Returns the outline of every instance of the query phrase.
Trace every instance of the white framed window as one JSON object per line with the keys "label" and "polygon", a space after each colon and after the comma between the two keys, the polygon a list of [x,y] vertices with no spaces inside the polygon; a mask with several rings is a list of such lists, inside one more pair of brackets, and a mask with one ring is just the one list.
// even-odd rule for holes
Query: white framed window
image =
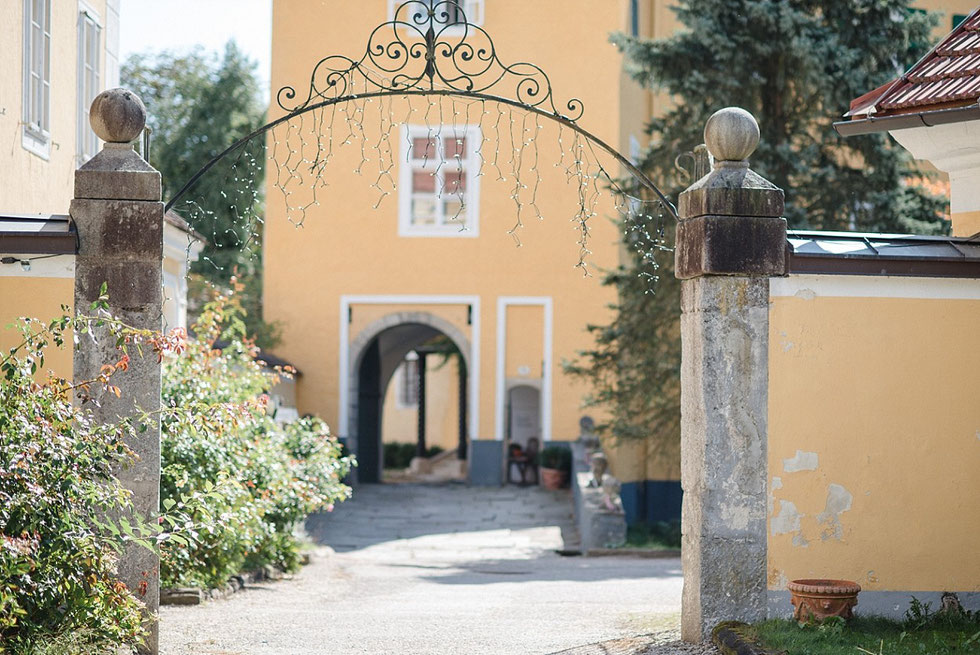
{"label": "white framed window", "polygon": [[78,27],[77,34],[78,39],[77,58],[78,65],[77,88],[77,103],[76,152],[79,166],[92,158],[99,151],[99,140],[92,129],[89,120],[89,111],[92,100],[102,90],[101,61],[101,41],[102,27],[97,15],[83,3],[79,5]]}
{"label": "white framed window", "polygon": [[407,354],[405,359],[398,368],[396,376],[397,384],[397,407],[403,409],[414,408],[418,406],[419,393],[418,355],[414,351]]}
{"label": "white framed window", "polygon": [[[484,0],[412,0],[407,8],[401,12],[398,19],[407,22],[411,22],[409,15],[422,8],[426,5],[430,7],[435,6],[438,11],[446,11],[449,15],[449,23],[462,23],[464,19],[472,25],[483,25],[484,19]],[[394,20],[396,11],[401,5],[405,4],[406,0],[388,0],[388,20]],[[458,31],[450,26],[445,33],[450,35]]]}
{"label": "white framed window", "polygon": [[23,121],[24,126],[22,143],[25,148],[44,158],[49,158],[51,144],[50,127],[50,82],[51,0],[24,0]]}
{"label": "white framed window", "polygon": [[482,133],[477,125],[430,127],[415,125],[402,126],[402,156],[399,174],[399,235],[409,237],[417,236],[440,237],[479,237],[479,150],[482,143]]}

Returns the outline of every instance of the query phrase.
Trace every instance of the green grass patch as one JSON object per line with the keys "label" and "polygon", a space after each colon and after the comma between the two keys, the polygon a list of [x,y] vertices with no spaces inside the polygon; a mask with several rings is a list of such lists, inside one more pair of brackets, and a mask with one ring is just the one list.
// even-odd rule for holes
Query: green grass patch
{"label": "green grass patch", "polygon": [[957,655],[969,653],[980,653],[980,622],[975,615],[965,614],[953,617],[931,614],[932,619],[918,624],[910,620],[904,622],[878,617],[856,617],[845,624],[843,620],[831,621],[823,625],[799,625],[793,620],[771,620],[748,627],[750,634],[764,648],[784,651],[790,655]]}
{"label": "green grass patch", "polygon": [[627,527],[627,537],[625,547],[654,550],[673,550],[681,548],[681,533],[679,520],[671,522],[639,523]]}

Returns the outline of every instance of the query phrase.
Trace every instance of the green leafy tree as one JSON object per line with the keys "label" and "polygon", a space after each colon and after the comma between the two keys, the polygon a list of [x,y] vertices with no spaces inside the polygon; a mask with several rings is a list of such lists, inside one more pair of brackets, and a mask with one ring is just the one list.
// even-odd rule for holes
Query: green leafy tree
{"label": "green leafy tree", "polygon": [[686,29],[666,39],[646,40],[618,34],[612,39],[627,55],[629,73],[642,85],[671,95],[677,101],[674,108],[649,123],[652,145],[644,163],[655,179],[681,190],[674,166],[675,157],[701,143],[704,124],[713,111],[733,104],[751,111],[759,121],[762,141],[751,159],[752,168],[786,191],[786,215],[791,227],[925,233],[946,233],[949,224],[943,220],[945,202],[914,182],[924,174],[915,167],[909,154],[885,134],[840,138],[832,128],[853,99],[899,76],[927,50],[936,16],[911,10],[907,0],[681,0],[674,10]]}
{"label": "green leafy tree", "polygon": [[[148,108],[148,125],[152,130],[150,161],[162,174],[164,199],[170,199],[196,172],[222,150],[263,123],[265,112],[254,64],[230,41],[220,59],[200,49],[187,53],[136,54],[129,57],[121,70],[122,83],[140,96]],[[278,341],[278,329],[261,321],[261,215],[263,210],[264,142],[259,139],[214,167],[173,208],[209,241],[192,269],[210,283],[226,287],[236,271],[246,287],[241,300],[247,312],[249,332],[266,348]],[[191,287],[204,297],[204,285],[198,284]]]}

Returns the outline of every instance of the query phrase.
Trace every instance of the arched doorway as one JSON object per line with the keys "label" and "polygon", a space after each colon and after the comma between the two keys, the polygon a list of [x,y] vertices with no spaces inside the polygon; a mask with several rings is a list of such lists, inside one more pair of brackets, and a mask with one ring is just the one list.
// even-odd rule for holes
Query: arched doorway
{"label": "arched doorway", "polygon": [[[412,440],[418,444],[420,455],[433,445],[456,450],[456,460],[465,461],[468,454],[470,399],[470,344],[461,331],[446,321],[426,312],[414,312],[389,315],[364,329],[350,345],[350,375],[346,395],[350,402],[348,436],[348,446],[357,456],[356,481],[360,483],[382,482],[384,430],[386,411],[388,416],[388,427],[399,426],[399,441]],[[426,388],[426,380],[441,383],[433,394]],[[440,404],[434,407],[428,399],[429,395],[438,395]],[[398,412],[391,406],[397,402],[404,411]]]}

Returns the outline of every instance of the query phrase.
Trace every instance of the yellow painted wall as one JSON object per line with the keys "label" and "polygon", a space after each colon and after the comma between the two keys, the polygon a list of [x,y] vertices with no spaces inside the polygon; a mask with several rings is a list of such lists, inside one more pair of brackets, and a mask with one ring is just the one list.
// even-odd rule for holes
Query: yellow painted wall
{"label": "yellow painted wall", "polygon": [[506,329],[507,338],[505,358],[505,374],[507,378],[540,379],[542,375],[542,367],[544,359],[544,307],[531,305],[533,306],[507,306]]}
{"label": "yellow painted wall", "polygon": [[969,212],[959,212],[951,214],[952,226],[952,235],[962,237],[970,237],[980,233],[980,211],[971,211]]}
{"label": "yellow painted wall", "polygon": [[[441,367],[436,366],[442,358],[431,356],[427,360],[428,364],[426,380],[426,443],[428,447],[439,446],[445,450],[451,450],[457,447],[459,434],[458,425],[458,366],[454,358]],[[415,443],[417,439],[417,427],[418,413],[415,407],[400,407],[397,401],[398,393],[398,374],[388,385],[383,406],[382,439],[383,443]]]}
{"label": "yellow painted wall", "polygon": [[[47,322],[62,315],[61,304],[72,306],[74,282],[73,278],[0,276],[0,352],[6,355],[12,347],[19,345],[22,341],[21,333],[16,329],[17,319],[22,316],[37,318]],[[53,346],[47,351],[45,366],[60,376],[68,378],[72,375],[72,355],[70,343],[63,350]]]}
{"label": "yellow painted wall", "polygon": [[[0,69],[0,212],[29,214],[44,213],[67,213],[73,190],[73,174],[76,167],[77,83],[77,37],[78,3],[74,0],[52,0],[52,18],[50,56],[51,84],[50,104],[52,144],[49,161],[22,148],[23,87],[23,1],[8,0],[0,4],[0,38],[6,62]],[[88,4],[99,14],[103,21],[102,39],[105,40],[105,0],[88,0]],[[105,65],[104,52],[100,64]]]}
{"label": "yellow painted wall", "polygon": [[[0,3],[0,38],[6,62],[0,69],[0,214],[67,214],[73,191],[73,175],[76,167],[77,117],[77,44],[79,3],[74,0],[53,0],[51,4],[50,79],[50,130],[52,142],[49,159],[39,156],[22,147],[24,47],[23,1],[10,0]],[[20,316],[30,316],[47,321],[62,314],[61,304],[72,305],[74,280],[70,277],[50,277],[30,276],[2,270],[13,265],[0,266],[0,347],[4,352],[19,341],[19,333],[6,328]],[[70,350],[58,351],[52,348],[46,364],[60,375],[69,377],[72,371]],[[87,0],[87,4],[98,14],[103,24],[102,39],[105,42],[106,0]],[[56,268],[62,265],[49,260],[34,268]],[[103,52],[99,62],[104,68],[106,59]]]}
{"label": "yellow painted wall", "polygon": [[[980,509],[980,352],[976,347],[980,313],[980,300],[815,296],[803,292],[794,297],[773,297],[770,329],[769,472],[771,495],[769,554],[769,588],[784,589],[787,580],[809,577],[853,578],[867,590],[980,591],[980,559],[975,556]],[[958,281],[959,288],[976,281]]]}
{"label": "yellow painted wall", "polygon": [[[523,211],[522,248],[506,233],[515,223],[514,185],[506,131],[498,142],[491,128],[498,108],[487,104],[485,156],[479,211],[479,238],[410,238],[397,236],[397,196],[387,196],[375,211],[380,194],[372,185],[378,177],[378,117],[388,115],[388,107],[375,102],[365,105],[368,161],[360,178],[351,173],[362,160],[358,141],[340,148],[345,132],[334,143],[334,158],[326,169],[330,186],[317,190],[318,205],[311,206],[301,229],[289,223],[274,176],[270,180],[265,241],[265,318],[284,323],[281,354],[305,371],[298,388],[300,411],[319,413],[343,435],[347,426],[337,426],[339,297],[343,294],[420,294],[477,295],[481,301],[480,426],[475,438],[494,438],[496,298],[500,296],[552,296],[554,303],[554,438],[576,439],[584,387],[561,374],[561,361],[589,345],[586,324],[608,321],[612,290],[600,286],[598,277],[585,278],[574,267],[578,260],[577,234],[570,220],[577,211],[577,188],[568,185],[564,171],[554,168],[559,156],[557,129],[542,119],[538,201],[543,221],[528,207]],[[580,123],[614,144],[619,140],[620,77],[597,72],[618,70],[622,57],[608,41],[609,32],[621,29],[624,12],[610,12],[605,5],[587,0],[574,0],[559,14],[548,4],[497,0],[486,3],[486,29],[493,35],[499,55],[507,61],[534,61],[548,72],[559,102],[578,96],[587,110]],[[331,6],[279,1],[274,3],[272,90],[290,83],[304,89],[315,62],[328,53],[362,54],[370,30],[384,19],[385,3]],[[595,267],[616,265],[619,236],[608,219],[615,211],[604,199],[592,220],[591,261]],[[299,150],[300,140],[282,130],[272,136],[272,144]],[[542,24],[576,47],[572,52],[541,36]],[[502,182],[488,160],[499,142],[502,152]],[[423,124],[427,100],[413,99],[413,123]],[[391,113],[400,121],[408,112],[408,105],[399,100]],[[295,205],[312,196],[298,189],[289,201]],[[521,141],[521,115],[516,111],[516,139]],[[454,116],[452,103],[443,103],[444,117]],[[317,149],[307,137],[307,157]],[[525,182],[535,177],[525,162]],[[567,129],[563,136],[566,149],[572,140]],[[354,322],[366,320],[355,307]],[[434,124],[440,106],[431,106]],[[339,125],[347,116],[340,110],[336,119]],[[483,109],[471,106],[471,119]],[[351,339],[358,333],[357,325],[351,324]],[[509,110],[501,125],[510,124]],[[583,79],[583,70],[597,71]],[[313,119],[304,122],[308,134]]]}
{"label": "yellow painted wall", "polygon": [[669,481],[680,481],[680,453],[679,444],[657,444],[650,442],[618,442],[604,439],[602,445],[608,459],[611,473],[622,483],[638,482],[646,480]]}
{"label": "yellow painted wall", "polygon": [[[970,15],[977,7],[977,3],[973,0],[916,0],[911,4],[915,7],[942,14],[938,25],[932,34],[937,41],[952,30],[952,20],[955,15]],[[915,62],[907,62],[908,67]]]}

